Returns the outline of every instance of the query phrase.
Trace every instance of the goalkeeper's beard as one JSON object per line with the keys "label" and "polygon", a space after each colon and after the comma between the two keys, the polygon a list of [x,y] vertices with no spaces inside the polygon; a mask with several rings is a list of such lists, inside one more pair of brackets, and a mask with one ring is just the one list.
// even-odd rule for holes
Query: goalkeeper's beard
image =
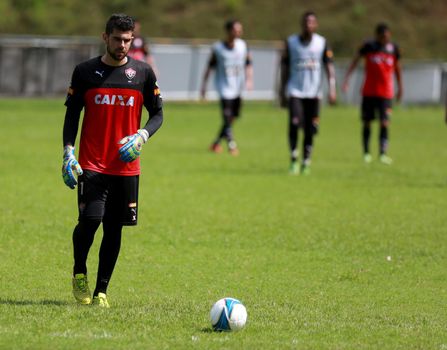
{"label": "goalkeeper's beard", "polygon": [[111,50],[109,46],[107,46],[107,51],[110,57],[116,61],[119,62],[121,61],[127,56],[128,50],[127,51],[125,50],[117,49],[114,51]]}

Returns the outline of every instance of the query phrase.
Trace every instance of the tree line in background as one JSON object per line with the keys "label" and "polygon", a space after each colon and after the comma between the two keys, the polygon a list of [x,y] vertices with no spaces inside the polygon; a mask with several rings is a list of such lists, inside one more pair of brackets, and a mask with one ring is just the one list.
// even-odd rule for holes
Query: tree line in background
{"label": "tree line in background", "polygon": [[311,4],[304,0],[188,0],[107,0],[85,1],[61,0],[1,0],[0,5],[0,34],[56,35],[97,36],[104,30],[104,24],[111,13],[122,12],[139,18],[142,23],[142,32],[144,36],[162,38],[191,38],[214,39],[222,37],[224,19],[239,18],[244,24],[245,38],[249,40],[281,40],[300,29],[300,15],[307,10],[312,10],[317,13],[320,25],[320,32],[327,37],[337,56],[351,56],[363,40],[372,36],[375,25],[379,22],[387,22],[391,27],[395,41],[399,44],[405,58],[447,59],[446,39],[447,35],[447,26],[444,21],[447,16],[447,1],[443,0],[343,0],[314,0]]}

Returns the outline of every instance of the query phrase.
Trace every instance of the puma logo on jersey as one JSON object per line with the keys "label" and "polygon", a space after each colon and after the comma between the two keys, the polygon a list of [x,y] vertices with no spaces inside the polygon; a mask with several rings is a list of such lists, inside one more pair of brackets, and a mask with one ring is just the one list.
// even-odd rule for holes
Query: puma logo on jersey
{"label": "puma logo on jersey", "polygon": [[100,71],[96,70],[95,73],[96,74],[98,74],[102,79],[104,72],[105,71]]}
{"label": "puma logo on jersey", "polygon": [[94,98],[95,104],[102,105],[106,105],[127,106],[134,106],[134,96],[112,95],[107,94],[101,95],[103,94],[97,94]]}

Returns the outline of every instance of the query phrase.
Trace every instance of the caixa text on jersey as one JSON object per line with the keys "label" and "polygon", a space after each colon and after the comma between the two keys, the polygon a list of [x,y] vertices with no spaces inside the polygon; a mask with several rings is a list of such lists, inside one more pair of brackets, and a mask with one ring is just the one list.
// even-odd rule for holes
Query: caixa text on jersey
{"label": "caixa text on jersey", "polygon": [[112,95],[106,94],[97,94],[94,98],[95,104],[102,105],[107,105],[128,106],[134,106],[134,96],[117,95],[113,94]]}

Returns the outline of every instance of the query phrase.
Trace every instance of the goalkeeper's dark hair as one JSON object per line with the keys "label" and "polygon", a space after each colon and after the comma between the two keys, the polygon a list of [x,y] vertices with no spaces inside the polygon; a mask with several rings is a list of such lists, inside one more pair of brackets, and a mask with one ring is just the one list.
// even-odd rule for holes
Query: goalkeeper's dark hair
{"label": "goalkeeper's dark hair", "polygon": [[230,32],[233,28],[236,23],[242,23],[238,20],[234,19],[229,19],[231,20],[227,20],[224,25],[224,28],[226,32]]}
{"label": "goalkeeper's dark hair", "polygon": [[114,29],[125,32],[126,31],[134,31],[135,25],[135,20],[131,17],[125,14],[112,14],[110,18],[108,20],[106,24],[105,30],[106,34],[110,34],[112,33]]}

